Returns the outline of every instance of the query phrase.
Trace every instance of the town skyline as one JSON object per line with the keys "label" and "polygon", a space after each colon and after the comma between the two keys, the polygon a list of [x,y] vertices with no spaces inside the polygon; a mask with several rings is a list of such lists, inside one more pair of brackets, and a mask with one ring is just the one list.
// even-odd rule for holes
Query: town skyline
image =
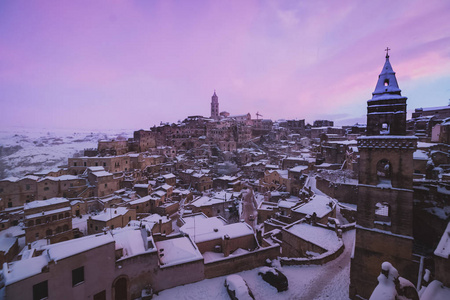
{"label": "town skyline", "polygon": [[387,46],[391,49],[390,56],[403,93],[408,99],[408,113],[421,106],[447,106],[449,97],[450,61],[450,41],[449,4],[444,1],[434,1],[430,4],[424,1],[360,3],[349,1],[337,3],[279,3],[251,1],[222,3],[197,1],[187,3],[161,2],[115,2],[112,6],[105,3],[62,2],[57,4],[47,1],[27,2],[1,2],[0,38],[3,42],[0,48],[0,104],[7,112],[0,122],[1,128],[26,127],[99,129],[110,128],[148,128],[161,122],[176,122],[190,115],[209,115],[210,100],[215,89],[221,104],[220,109],[233,115],[250,113],[254,119],[257,112],[270,119],[304,119],[311,124],[316,119],[332,119],[338,125],[349,125],[366,120],[366,102],[374,92],[373,78],[379,75]]}

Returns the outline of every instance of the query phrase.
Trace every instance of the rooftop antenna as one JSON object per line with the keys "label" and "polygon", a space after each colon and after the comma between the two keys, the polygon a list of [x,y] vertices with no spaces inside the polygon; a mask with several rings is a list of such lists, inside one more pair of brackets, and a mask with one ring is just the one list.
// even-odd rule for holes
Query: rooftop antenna
{"label": "rooftop antenna", "polygon": [[258,121],[259,117],[263,117],[263,115],[259,114],[259,112],[256,113],[257,119]]}

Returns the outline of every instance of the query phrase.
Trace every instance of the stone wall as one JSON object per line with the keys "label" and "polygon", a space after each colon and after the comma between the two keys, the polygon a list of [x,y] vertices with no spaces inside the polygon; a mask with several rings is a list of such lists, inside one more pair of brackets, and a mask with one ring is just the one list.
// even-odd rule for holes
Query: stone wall
{"label": "stone wall", "polygon": [[318,176],[316,179],[316,187],[321,191],[330,197],[336,199],[340,202],[350,203],[353,204],[357,204],[358,196],[358,186],[354,184],[340,183],[335,183],[323,178]]}
{"label": "stone wall", "polygon": [[266,259],[273,259],[277,258],[280,254],[280,245],[276,245],[265,248],[242,255],[231,257],[225,258],[222,260],[215,261],[213,262],[205,263],[205,278],[212,278],[226,275],[231,274],[265,265]]}

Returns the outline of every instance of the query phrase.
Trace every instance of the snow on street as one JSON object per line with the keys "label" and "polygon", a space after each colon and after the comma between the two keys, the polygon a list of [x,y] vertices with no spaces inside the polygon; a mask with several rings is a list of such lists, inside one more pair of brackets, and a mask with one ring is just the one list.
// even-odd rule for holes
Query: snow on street
{"label": "snow on street", "polygon": [[[348,290],[350,279],[350,257],[353,245],[355,234],[355,229],[342,234],[345,246],[345,250],[337,259],[320,266],[283,266],[282,271],[287,277],[289,281],[289,287],[287,291],[278,293],[276,289],[264,281],[258,274],[258,268],[237,273],[244,278],[255,295],[255,299],[268,299],[272,300],[283,299],[326,299],[341,300],[348,299]],[[177,287],[163,291],[153,298],[157,300],[172,299],[189,299],[196,300],[207,299],[228,300],[230,299],[224,286],[225,275],[217,278],[203,280],[199,282]]]}

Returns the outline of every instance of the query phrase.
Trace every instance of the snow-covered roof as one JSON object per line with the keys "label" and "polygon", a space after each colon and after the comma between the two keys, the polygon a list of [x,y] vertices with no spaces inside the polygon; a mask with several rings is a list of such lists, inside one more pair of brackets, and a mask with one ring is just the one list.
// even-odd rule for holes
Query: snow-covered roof
{"label": "snow-covered roof", "polygon": [[288,201],[284,200],[280,200],[278,203],[278,207],[285,208],[291,208],[297,204],[296,202]]}
{"label": "snow-covered roof", "polygon": [[168,184],[166,184],[159,186],[158,189],[162,189],[166,191],[172,188],[172,186]]}
{"label": "snow-covered roof", "polygon": [[27,203],[24,204],[24,210],[31,209],[39,207],[44,207],[57,204],[66,203],[69,205],[69,200],[65,199],[67,198],[55,197],[57,198],[53,198],[46,200],[37,200]]}
{"label": "snow-covered roof", "polygon": [[205,196],[201,196],[191,203],[189,204],[196,207],[208,206],[216,204],[229,202],[231,201],[235,201],[230,199],[231,197],[224,198],[220,199],[218,198]]}
{"label": "snow-covered roof", "polygon": [[134,188],[143,188],[147,189],[149,186],[148,182],[147,184],[136,184],[135,183]]}
{"label": "snow-covered roof", "polygon": [[115,248],[118,249],[122,248],[123,252],[122,257],[127,257],[137,255],[146,252],[143,238],[142,231],[134,227],[127,227],[115,229],[112,233],[113,233],[113,237],[116,242]]}
{"label": "snow-covered roof", "polygon": [[129,202],[130,205],[134,205],[144,203],[151,200],[151,196],[145,196],[143,197]]}
{"label": "snow-covered roof", "polygon": [[174,174],[170,173],[168,174],[162,175],[162,177],[164,177],[166,179],[176,178],[176,176]]}
{"label": "snow-covered roof", "polygon": [[296,167],[289,169],[289,171],[294,172],[300,172],[305,170],[308,169],[308,166],[296,166]]}
{"label": "snow-covered roof", "polygon": [[119,207],[115,208],[107,208],[103,211],[98,214],[98,215],[90,217],[93,219],[91,220],[101,221],[105,221],[105,222],[115,218],[119,216],[125,215],[129,210],[127,208],[123,207]]}
{"label": "snow-covered roof", "polygon": [[70,212],[71,211],[71,207],[65,207],[61,208],[52,210],[49,210],[37,213],[28,215],[25,215],[25,219],[31,219],[44,216],[66,212]]}
{"label": "snow-covered roof", "polygon": [[17,238],[15,237],[3,237],[1,238],[0,239],[0,251],[2,251],[5,253],[7,253],[12,246],[14,245],[17,240]]}
{"label": "snow-covered roof", "polygon": [[449,222],[445,231],[441,238],[441,239],[435,251],[434,252],[435,255],[446,259],[449,259],[450,255],[450,222]]}
{"label": "snow-covered roof", "polygon": [[58,261],[66,258],[86,251],[109,243],[114,242],[114,240],[110,234],[106,235],[102,234],[100,235],[92,235],[80,238],[49,245],[43,247],[44,252],[39,256],[13,262],[8,264],[6,268],[3,269],[3,273],[5,280],[5,284],[9,285],[24,279],[38,274],[42,272],[43,267],[47,266],[50,261]]}
{"label": "snow-covered roof", "polygon": [[104,167],[102,166],[93,166],[86,168],[92,172],[105,171]]}
{"label": "snow-covered roof", "polygon": [[49,176],[45,177],[38,180],[39,182],[41,181],[48,180],[57,181],[74,180],[79,179],[79,177],[74,175],[62,175],[57,177]]}
{"label": "snow-covered roof", "polygon": [[216,217],[201,219],[195,222],[191,222],[187,223],[180,228],[180,231],[190,235],[195,242],[198,243],[216,239],[220,239],[227,234],[230,238],[234,238],[247,235],[253,235],[254,233],[252,228],[248,224],[244,223],[240,223],[226,224],[223,219]]}
{"label": "snow-covered roof", "polygon": [[418,160],[428,160],[429,158],[426,152],[422,150],[416,150],[413,155],[413,159]]}
{"label": "snow-covered roof", "polygon": [[92,173],[93,175],[97,177],[101,177],[112,176],[113,174],[109,172],[105,171],[100,171]]}
{"label": "snow-covered roof", "polygon": [[192,242],[188,237],[178,237],[180,238],[175,238],[157,242],[155,243],[158,250],[161,265],[166,267],[190,262],[203,259],[203,257],[196,246]]}
{"label": "snow-covered roof", "polygon": [[[315,195],[310,201],[294,209],[293,210],[293,211],[307,215],[311,215],[315,212],[318,218],[322,218],[323,217],[327,214],[332,211],[335,205],[329,197],[321,195]],[[333,203],[333,207],[329,206],[330,201]]]}
{"label": "snow-covered roof", "polygon": [[169,218],[166,216],[162,216],[158,214],[153,214],[151,215],[146,217],[141,220],[146,222],[153,223],[159,223],[160,219],[161,220],[163,224],[164,223],[170,222],[170,218]]}
{"label": "snow-covered roof", "polygon": [[313,226],[306,223],[300,222],[283,228],[287,231],[304,240],[314,244],[320,247],[326,251],[334,251],[338,249],[342,245],[342,241],[338,238],[334,230],[330,230],[322,227],[317,226]]}

